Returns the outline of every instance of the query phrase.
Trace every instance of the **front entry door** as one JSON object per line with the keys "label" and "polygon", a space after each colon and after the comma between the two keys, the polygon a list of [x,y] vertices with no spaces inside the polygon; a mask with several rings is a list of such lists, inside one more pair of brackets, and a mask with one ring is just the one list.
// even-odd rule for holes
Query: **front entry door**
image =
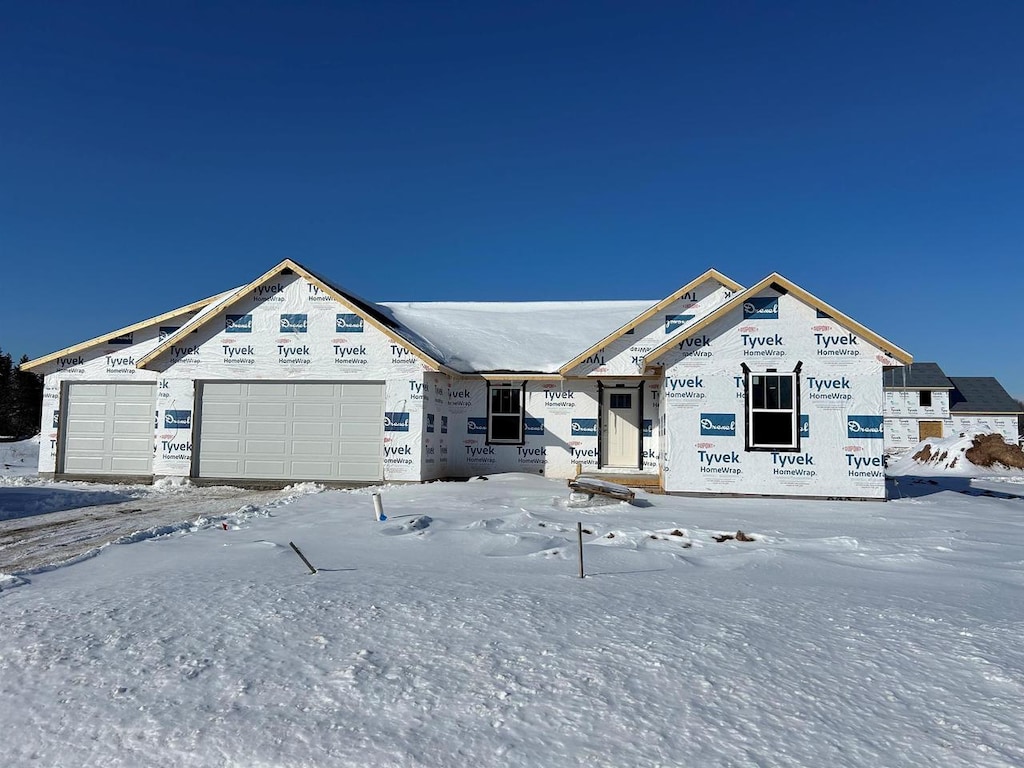
{"label": "front entry door", "polygon": [[639,389],[613,388],[609,387],[602,390],[602,413],[601,458],[602,467],[639,469],[640,427]]}

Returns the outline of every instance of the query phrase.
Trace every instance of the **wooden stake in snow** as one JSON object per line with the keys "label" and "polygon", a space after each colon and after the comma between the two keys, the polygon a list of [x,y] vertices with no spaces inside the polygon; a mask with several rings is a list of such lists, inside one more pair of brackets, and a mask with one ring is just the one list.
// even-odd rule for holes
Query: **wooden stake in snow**
{"label": "wooden stake in snow", "polygon": [[583,555],[583,539],[582,522],[577,522],[579,558],[579,578],[585,578]]}
{"label": "wooden stake in snow", "polygon": [[314,568],[303,554],[299,549],[293,542],[289,542],[290,546],[309,569],[312,574],[316,574],[317,572],[316,568]]}

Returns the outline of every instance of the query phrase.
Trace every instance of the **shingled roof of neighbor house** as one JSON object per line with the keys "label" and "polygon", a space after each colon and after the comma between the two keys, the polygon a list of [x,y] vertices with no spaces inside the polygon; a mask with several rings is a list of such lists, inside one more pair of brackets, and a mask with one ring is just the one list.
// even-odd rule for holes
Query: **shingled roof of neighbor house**
{"label": "shingled roof of neighbor house", "polygon": [[891,389],[952,389],[953,385],[937,363],[931,362],[916,362],[910,365],[884,369],[883,378],[883,387]]}
{"label": "shingled roof of neighbor house", "polygon": [[1000,413],[1015,414],[1024,413],[1019,405],[993,377],[950,377],[955,388],[950,397],[950,411],[962,413]]}

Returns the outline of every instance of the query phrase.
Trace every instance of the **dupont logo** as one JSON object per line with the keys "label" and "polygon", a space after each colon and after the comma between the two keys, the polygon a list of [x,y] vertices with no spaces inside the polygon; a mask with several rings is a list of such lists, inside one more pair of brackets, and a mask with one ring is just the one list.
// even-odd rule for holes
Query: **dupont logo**
{"label": "dupont logo", "polygon": [[665,317],[665,333],[670,334],[683,327],[690,321],[694,319],[695,315],[691,314],[667,314]]}
{"label": "dupont logo", "polygon": [[487,435],[487,419],[483,417],[469,417],[467,420],[467,434],[474,435]]}
{"label": "dupont logo", "polygon": [[179,327],[164,326],[160,326],[159,329],[158,341],[162,343],[170,336],[172,335],[180,329]]}
{"label": "dupont logo", "polygon": [[336,333],[362,333],[364,330],[364,321],[362,317],[356,314],[344,313],[338,313],[336,316]]}
{"label": "dupont logo", "polygon": [[778,297],[754,297],[743,303],[743,315],[744,319],[778,319],[779,315],[779,301]]}
{"label": "dupont logo", "polygon": [[544,422],[544,418],[528,418],[530,417],[524,419],[524,430],[526,435],[541,435],[545,434]]}
{"label": "dupont logo", "polygon": [[700,434],[704,436],[735,436],[735,413],[700,413]]}
{"label": "dupont logo", "polygon": [[120,336],[114,337],[107,341],[108,344],[119,345],[129,345],[133,344],[133,331]]}
{"label": "dupont logo", "polygon": [[192,412],[189,410],[166,410],[164,414],[164,428],[169,429],[191,429],[191,418]]}
{"label": "dupont logo", "polygon": [[448,418],[445,414],[441,416],[440,431],[441,434],[447,434],[448,430]]}
{"label": "dupont logo", "polygon": [[227,314],[225,320],[225,332],[230,333],[251,333],[253,326],[252,314],[237,315],[233,314]]}
{"label": "dupont logo", "polygon": [[586,418],[573,419],[571,426],[571,436],[597,436],[598,432],[597,427],[597,419]]}
{"label": "dupont logo", "polygon": [[642,422],[642,437],[653,437],[653,421],[650,419],[644,419]]}
{"label": "dupont logo", "polygon": [[408,432],[410,423],[408,412],[385,412],[384,417],[384,432]]}
{"label": "dupont logo", "polygon": [[809,415],[800,415],[800,438],[810,438],[809,421]]}
{"label": "dupont logo", "polygon": [[280,314],[280,333],[306,333],[308,328],[308,318],[307,314]]}
{"label": "dupont logo", "polygon": [[848,437],[852,439],[883,439],[884,435],[884,417],[871,415],[851,415],[847,417],[848,421]]}
{"label": "dupont logo", "polygon": [[426,433],[433,433],[435,430],[435,415],[429,412],[426,416],[426,427],[425,429]]}

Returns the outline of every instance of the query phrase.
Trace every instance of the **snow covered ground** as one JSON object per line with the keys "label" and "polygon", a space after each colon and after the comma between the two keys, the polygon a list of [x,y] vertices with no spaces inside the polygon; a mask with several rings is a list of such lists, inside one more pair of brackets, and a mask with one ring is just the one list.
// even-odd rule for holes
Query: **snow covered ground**
{"label": "snow covered ground", "polygon": [[[984,488],[967,476],[900,477],[898,499],[885,504],[638,496],[638,506],[618,503],[571,509],[564,483],[526,475],[381,489],[388,521],[374,522],[370,491],[324,491],[312,485],[262,495],[241,490],[212,515],[201,513],[207,489],[150,489],[41,483],[30,475],[0,480],[0,508],[22,509],[3,524],[18,525],[64,514],[65,493],[128,494],[116,503],[159,506],[182,522],[127,536],[64,568],[8,571],[0,579],[0,729],[4,766],[1012,766],[1024,765],[1024,486],[1021,475],[985,473]],[[585,580],[577,577],[576,521],[585,528]],[[319,570],[311,575],[288,544],[293,541]],[[754,542],[715,539],[742,528]],[[26,488],[40,496],[27,509]]]}

